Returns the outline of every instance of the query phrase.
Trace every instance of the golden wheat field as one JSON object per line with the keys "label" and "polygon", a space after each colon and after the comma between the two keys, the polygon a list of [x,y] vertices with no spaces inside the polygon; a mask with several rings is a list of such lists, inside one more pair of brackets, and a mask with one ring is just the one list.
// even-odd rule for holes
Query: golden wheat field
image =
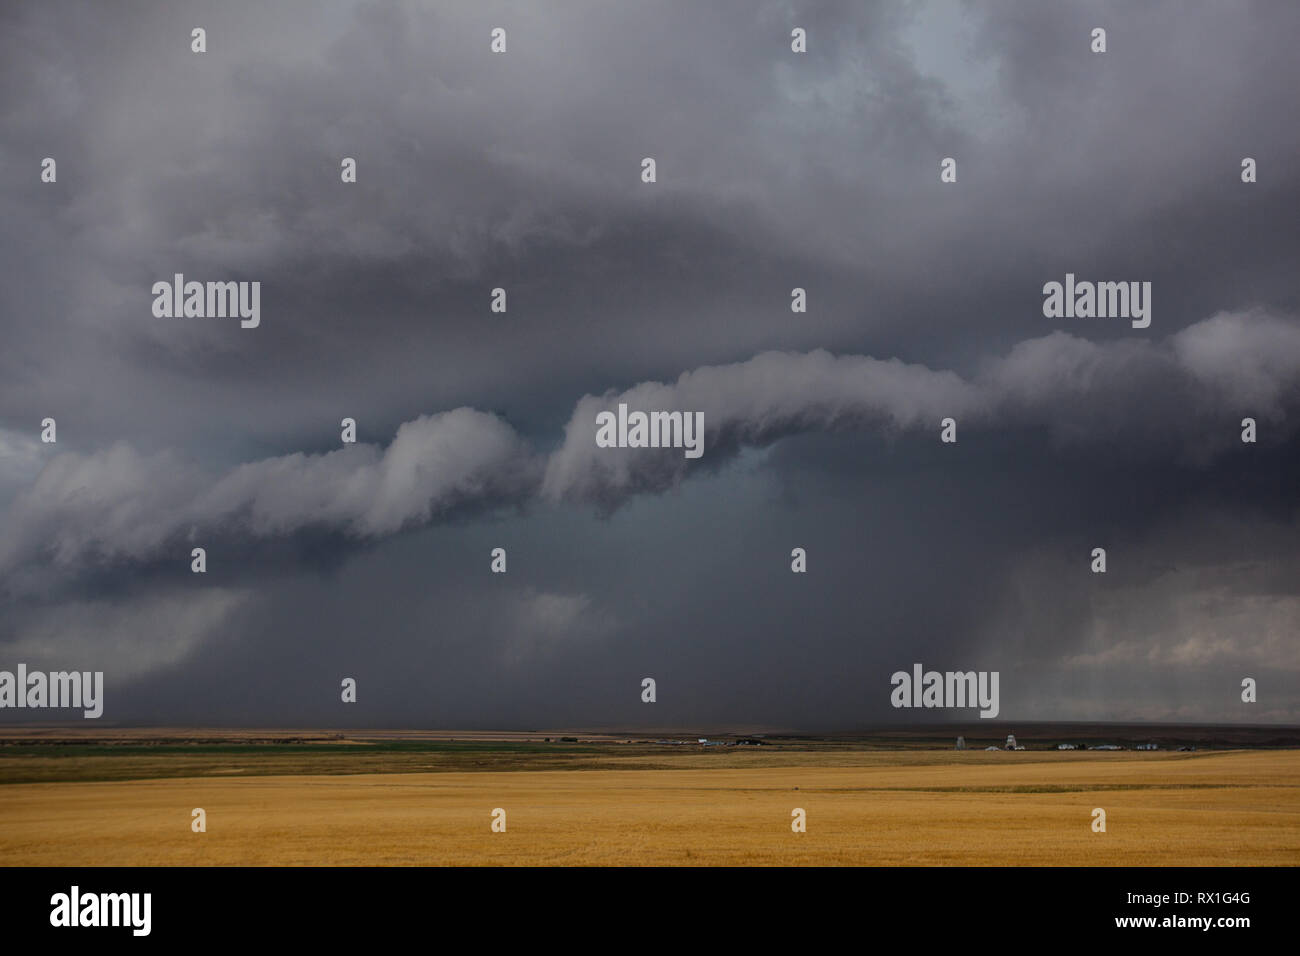
{"label": "golden wheat field", "polygon": [[[1078,753],[1015,754],[890,752],[765,755],[755,760],[682,760],[682,769],[619,769],[618,756],[605,759],[608,769],[239,776],[239,768],[203,777],[90,782],[12,783],[0,787],[0,863],[8,865],[809,865],[1300,865],[1300,751],[1235,751],[1194,754]],[[191,809],[207,811],[207,833],[191,833]],[[806,810],[807,833],[791,832],[792,809]],[[491,832],[493,808],[506,810],[506,832]],[[1106,833],[1092,832],[1092,811],[1106,810]]]}

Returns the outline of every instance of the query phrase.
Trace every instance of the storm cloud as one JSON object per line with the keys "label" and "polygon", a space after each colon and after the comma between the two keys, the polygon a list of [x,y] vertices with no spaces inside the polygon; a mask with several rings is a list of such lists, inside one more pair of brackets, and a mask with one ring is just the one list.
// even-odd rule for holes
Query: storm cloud
{"label": "storm cloud", "polygon": [[[912,663],[1002,670],[1002,719],[1300,720],[1300,665],[1291,651],[1299,596],[1300,244],[1300,135],[1294,117],[1300,9],[1291,5],[773,2],[531,3],[52,3],[0,10],[0,253],[0,660],[107,671],[106,720],[205,723],[847,728],[890,719],[888,674]],[[1045,318],[1042,286],[1065,277],[1153,283],[1153,322]],[[150,288],[178,273],[199,281],[260,281],[262,322],[152,316]],[[596,447],[595,414],[618,406],[703,413],[705,451]],[[340,677],[359,679],[359,704],[338,702]],[[640,703],[641,677],[656,676],[660,702]],[[1259,679],[1260,703],[1241,704],[1243,676]],[[208,574],[189,572],[193,546],[209,550]],[[1092,548],[1108,549],[1107,574],[1089,572]],[[790,573],[792,548],[807,549],[808,574]],[[358,443],[339,443],[342,418],[357,420]],[[508,52],[492,54],[489,31],[507,29]],[[192,28],[207,29],[208,52],[190,52]],[[807,29],[808,53],[790,51],[793,27]],[[510,554],[506,575],[489,570],[495,547]],[[1106,54],[1088,48],[1095,26],[1108,30]],[[943,158],[956,158],[957,182],[939,182]],[[342,158],[357,159],[357,182],[340,181]],[[1241,182],[1242,158],[1257,160],[1258,182]],[[808,312],[791,312],[791,289],[806,289]],[[57,159],[57,182],[40,182],[43,158]],[[658,182],[640,181],[645,156],[657,159]],[[943,418],[956,420],[957,443],[939,441]],[[43,419],[57,420],[57,443],[40,442]],[[1257,443],[1241,442],[1243,418],[1257,421]],[[490,310],[494,288],[507,290],[508,311]]]}

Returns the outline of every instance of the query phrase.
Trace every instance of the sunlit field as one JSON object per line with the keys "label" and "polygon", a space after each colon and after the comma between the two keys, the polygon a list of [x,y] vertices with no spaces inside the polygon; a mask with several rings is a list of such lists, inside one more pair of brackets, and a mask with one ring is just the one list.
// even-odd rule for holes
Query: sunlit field
{"label": "sunlit field", "polygon": [[[756,751],[680,749],[625,754],[613,746],[583,746],[552,754],[497,744],[444,754],[390,753],[400,772],[345,772],[328,753],[243,752],[193,757],[190,776],[113,780],[152,773],[149,762],[176,763],[169,755],[48,757],[25,753],[0,761],[0,780],[54,779],[0,784],[0,863],[8,865],[550,865],[663,864],[734,865],[1300,865],[1300,751],[1136,752]],[[206,810],[207,832],[191,833],[191,810]],[[807,833],[791,832],[792,809],[806,810]],[[506,810],[506,832],[491,832],[493,809]],[[1106,833],[1092,832],[1094,807],[1106,812]]]}

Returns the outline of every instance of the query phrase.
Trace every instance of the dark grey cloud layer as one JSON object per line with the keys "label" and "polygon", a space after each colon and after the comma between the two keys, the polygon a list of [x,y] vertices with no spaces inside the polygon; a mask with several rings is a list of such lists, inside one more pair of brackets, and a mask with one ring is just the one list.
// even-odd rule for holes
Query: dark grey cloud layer
{"label": "dark grey cloud layer", "polygon": [[[1300,711],[1298,505],[1300,132],[1294,123],[1300,9],[1287,5],[710,3],[13,4],[0,11],[0,253],[0,603],[0,662],[105,668],[109,719],[195,722],[854,726],[888,717],[888,673],[912,663],[1002,670],[1004,717],[1296,721]],[[705,456],[596,448],[593,415],[617,404],[705,412]],[[150,287],[174,275],[262,282],[262,324],[152,317]],[[1045,320],[1041,287],[1065,274],[1154,284],[1151,328],[1115,319]],[[363,688],[354,709],[337,703],[343,675]],[[1260,704],[1240,704],[1240,677],[1260,680]],[[653,714],[637,694],[645,675],[660,680]],[[360,444],[339,447],[341,418],[358,420]],[[188,573],[194,544],[210,550],[208,575]],[[938,420],[958,419],[958,444],[939,444]],[[808,548],[809,574],[789,573],[792,547]],[[1094,546],[1108,547],[1107,575],[1086,570]],[[1108,28],[1108,53],[1088,52],[1091,27]],[[508,548],[508,574],[488,572],[491,548]],[[42,418],[58,419],[58,445],[38,443]],[[58,159],[58,184],[38,182],[42,157]],[[657,158],[659,183],[639,182],[641,157]],[[809,53],[790,53],[789,30],[807,28]],[[1240,183],[1241,157],[1259,161],[1259,183]],[[488,52],[493,26],[508,29],[509,52]],[[341,157],[358,159],[358,183],[339,182]],[[192,27],[207,28],[209,53],[189,52]],[[958,183],[938,183],[944,156],[958,159]],[[1259,421],[1259,444],[1239,442],[1244,416]],[[789,311],[792,287],[808,289],[808,313]],[[508,289],[509,312],[488,311],[495,286]]]}

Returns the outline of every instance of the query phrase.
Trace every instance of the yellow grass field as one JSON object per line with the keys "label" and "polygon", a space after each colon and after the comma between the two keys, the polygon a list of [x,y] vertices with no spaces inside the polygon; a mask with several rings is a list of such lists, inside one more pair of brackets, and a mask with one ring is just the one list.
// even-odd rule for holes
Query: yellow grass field
{"label": "yellow grass field", "polygon": [[[829,753],[709,763],[693,756],[682,769],[617,769],[619,757],[606,758],[610,769],[248,776],[226,773],[201,777],[95,782],[16,783],[0,786],[0,863],[7,865],[840,865],[1300,865],[1300,751],[1233,751],[1206,753]],[[507,833],[490,832],[490,812],[498,806],[507,811]],[[191,808],[207,810],[207,833],[191,833]],[[807,833],[792,833],[790,823],[795,806],[807,811]],[[1092,810],[1106,809],[1107,833],[1091,832]]]}

